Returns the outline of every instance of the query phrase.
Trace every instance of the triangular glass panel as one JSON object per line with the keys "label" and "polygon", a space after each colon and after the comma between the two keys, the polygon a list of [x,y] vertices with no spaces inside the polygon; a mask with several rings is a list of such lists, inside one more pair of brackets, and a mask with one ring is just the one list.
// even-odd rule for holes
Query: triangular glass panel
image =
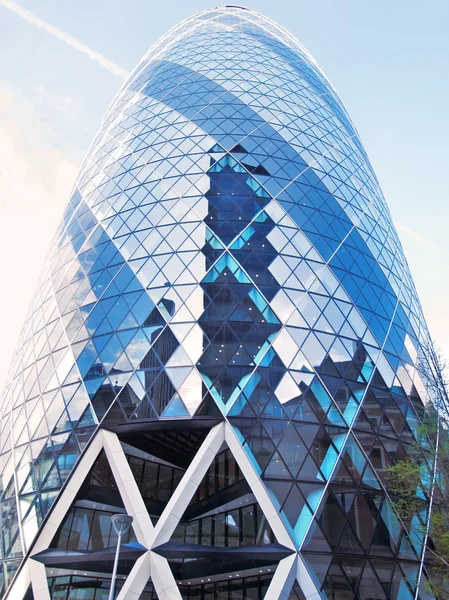
{"label": "triangular glass panel", "polygon": [[326,576],[328,569],[332,559],[332,554],[326,554],[322,553],[318,554],[313,554],[308,552],[304,552],[303,557],[305,562],[311,575],[318,587],[320,589]]}
{"label": "triangular glass panel", "polygon": [[320,508],[318,520],[322,530],[326,536],[330,546],[334,548],[337,546],[344,527],[346,523],[346,515],[342,510],[339,503],[333,494],[328,493],[326,499]]}
{"label": "triangular glass panel", "polygon": [[173,399],[167,407],[161,416],[161,418],[173,418],[186,417],[190,417],[189,413],[179,396],[175,395]]}
{"label": "triangular glass panel", "polygon": [[416,590],[417,582],[418,582],[419,568],[417,563],[413,564],[406,562],[400,562],[400,566],[411,589],[414,591]]}
{"label": "triangular glass panel", "polygon": [[350,490],[346,486],[332,485],[332,489],[336,497],[346,514],[349,514],[355,497],[355,491]]}
{"label": "triangular glass panel", "polygon": [[362,576],[361,575],[358,591],[359,598],[376,598],[376,600],[386,600],[390,597],[383,588],[370,563],[367,560]]}
{"label": "triangular glass panel", "polygon": [[294,398],[288,402],[283,405],[283,409],[290,415],[290,417],[296,421],[302,421],[316,423],[319,421],[317,415],[311,405],[304,396]]}
{"label": "triangular glass panel", "polygon": [[400,544],[399,553],[399,558],[409,559],[410,560],[417,561],[417,556],[410,543],[405,532],[403,532],[402,539]]}
{"label": "triangular glass panel", "polygon": [[311,523],[302,547],[302,551],[312,551],[321,553],[332,554],[332,550],[317,520],[313,519]]}
{"label": "triangular glass panel", "polygon": [[354,598],[352,586],[340,568],[338,564],[332,564],[324,581],[322,587],[322,593],[326,595],[327,598]]}
{"label": "triangular glass panel", "polygon": [[379,519],[372,539],[370,551],[373,555],[389,557],[393,558],[394,552],[394,546],[391,539],[387,528],[384,523],[382,519]]}
{"label": "triangular glass panel", "polygon": [[298,474],[297,479],[303,481],[320,481],[324,482],[325,478],[312,457],[309,455],[304,462]]}
{"label": "triangular glass panel", "polygon": [[287,481],[267,480],[266,479],[265,484],[271,496],[275,503],[281,508],[285,501],[291,489],[293,484]]}
{"label": "triangular glass panel", "polygon": [[358,585],[359,579],[364,566],[365,560],[364,558],[350,557],[345,556],[338,559],[333,559],[338,562],[341,569],[345,574],[353,590],[356,590]]}
{"label": "triangular glass panel", "polygon": [[286,465],[282,459],[278,451],[275,451],[271,459],[266,467],[263,472],[263,476],[266,478],[270,478],[291,479],[292,476]]}
{"label": "triangular glass panel", "polygon": [[305,504],[305,500],[303,496],[296,485],[293,485],[291,490],[283,506],[282,512],[287,518],[289,522],[293,529],[295,529],[297,523],[301,513],[303,511]]}
{"label": "triangular glass panel", "polygon": [[355,530],[363,547],[367,550],[370,544],[376,525],[375,515],[377,517],[377,510],[373,502],[371,494],[365,494],[359,491],[358,491],[355,498],[349,519]]}
{"label": "triangular glass panel", "polygon": [[265,470],[271,459],[275,450],[275,446],[268,434],[259,421],[258,420],[245,441],[245,445],[247,446],[258,465],[261,471]]}
{"label": "triangular glass panel", "polygon": [[381,583],[384,590],[388,593],[390,587],[390,583],[392,579],[395,566],[395,561],[391,560],[380,559],[376,559],[372,558],[370,561],[372,567]]}
{"label": "triangular glass panel", "polygon": [[412,592],[411,588],[407,579],[403,574],[400,567],[398,562],[393,576],[389,595],[389,599],[394,600],[414,600],[415,596]]}
{"label": "triangular glass panel", "polygon": [[297,432],[293,424],[290,424],[277,447],[277,451],[284,461],[292,475],[295,478],[306,457],[307,453],[306,447]]}
{"label": "triangular glass panel", "polygon": [[85,427],[89,427],[96,424],[96,422],[95,418],[93,414],[92,407],[88,405],[79,419],[77,424],[76,425],[75,429],[79,430],[80,429]]}

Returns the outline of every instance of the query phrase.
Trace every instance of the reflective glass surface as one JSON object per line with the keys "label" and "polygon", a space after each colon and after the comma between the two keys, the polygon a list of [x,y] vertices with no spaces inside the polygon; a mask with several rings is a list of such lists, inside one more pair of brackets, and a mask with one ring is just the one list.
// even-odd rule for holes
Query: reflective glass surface
{"label": "reflective glass surface", "polygon": [[[104,577],[86,576],[76,576],[64,575],[52,576],[48,578],[49,588],[50,594],[52,599],[65,600],[107,600],[109,595],[111,580]],[[152,588],[152,584],[148,584],[141,595],[139,600],[157,600],[157,596]],[[116,590],[118,594],[123,584],[119,577],[116,584]]]}
{"label": "reflective glass surface", "polygon": [[[385,468],[406,453],[417,437],[426,394],[420,377],[419,350],[428,333],[404,254],[377,180],[353,124],[333,88],[308,52],[280,26],[250,10],[224,6],[187,19],[165,36],[146,54],[110,106],[78,175],[25,322],[0,405],[1,584],[5,589],[96,428],[161,423],[162,437],[153,426],[148,453],[164,447],[168,464],[130,455],[129,462],[153,521],[173,492],[203,438],[169,436],[166,425],[169,421],[219,419],[229,421],[286,526],[322,599],[368,598],[406,599],[414,597],[424,541],[401,526],[385,490]],[[215,517],[184,516],[176,543],[230,547],[274,542],[256,503],[229,509],[224,501]],[[261,598],[266,592],[265,575],[233,582],[179,588],[185,598]],[[197,503],[236,484],[242,477],[230,458],[223,453],[223,471],[218,463],[198,491]],[[84,511],[87,546],[93,529],[102,530],[101,515]],[[85,535],[73,513],[67,540]],[[100,487],[108,488],[106,465],[99,469]],[[74,582],[50,584],[64,594]],[[303,592],[295,585],[289,597],[301,598]],[[185,450],[183,463],[171,459],[181,450]]]}

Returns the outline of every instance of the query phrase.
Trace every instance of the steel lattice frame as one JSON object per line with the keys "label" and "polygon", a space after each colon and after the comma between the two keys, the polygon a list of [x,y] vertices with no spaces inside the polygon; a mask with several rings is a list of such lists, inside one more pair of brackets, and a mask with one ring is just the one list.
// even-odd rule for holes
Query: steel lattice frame
{"label": "steel lattice frame", "polygon": [[[134,517],[137,539],[147,550],[132,569],[119,598],[138,598],[150,576],[160,600],[182,597],[167,560],[151,550],[169,540],[222,442],[227,444],[279,542],[293,552],[279,562],[265,598],[288,598],[295,578],[307,600],[323,598],[326,574],[354,585],[335,561],[317,573],[307,559],[317,530],[340,475],[360,502],[339,515],[342,522],[337,538],[343,538],[356,512],[370,515],[370,539],[353,542],[363,549],[363,567],[379,588],[393,589],[397,571],[401,586],[391,598],[419,598],[425,546],[417,531],[427,522],[422,514],[409,532],[397,518],[384,484],[383,470],[416,440],[427,396],[421,379],[419,354],[429,335],[404,254],[377,180],[356,131],[332,86],[307,51],[287,32],[258,13],[236,7],[225,7],[198,14],[171,30],[144,57],[112,103],[80,171],[24,327],[0,409],[0,465],[3,519],[1,576],[20,568],[6,597],[19,599],[31,581],[35,598],[49,598],[45,568],[32,557],[48,548],[99,452],[104,449],[127,511]],[[113,426],[195,419],[214,413],[222,422],[212,428],[154,527],[150,518]],[[387,576],[371,567],[375,537],[388,536],[388,556],[395,561]],[[281,476],[292,485],[286,495],[272,483]],[[328,556],[337,554],[338,542],[331,547],[326,539]],[[430,475],[434,466],[430,451],[426,456]],[[285,510],[289,502],[298,504],[298,512]],[[263,439],[265,458],[257,444]]]}

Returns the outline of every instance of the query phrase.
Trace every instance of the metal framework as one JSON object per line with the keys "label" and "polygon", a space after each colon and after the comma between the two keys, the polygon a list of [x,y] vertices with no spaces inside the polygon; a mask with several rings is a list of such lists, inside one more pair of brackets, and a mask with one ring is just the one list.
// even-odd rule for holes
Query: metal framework
{"label": "metal framework", "polygon": [[45,566],[32,557],[49,548],[51,542],[100,452],[104,450],[128,514],[134,518],[133,525],[138,541],[147,548],[147,552],[137,560],[118,595],[117,600],[138,600],[150,576],[160,600],[182,600],[181,594],[166,559],[151,550],[169,540],[206,472],[223,443],[227,443],[280,543],[291,549],[292,555],[281,560],[265,597],[269,600],[288,598],[294,579],[298,580],[307,600],[318,600],[320,596],[295,546],[261,480],[241,446],[231,426],[227,423],[220,423],[210,431],[161,516],[155,528],[152,523],[122,447],[116,433],[104,430],[98,431],[58,499],[35,541],[29,556],[19,576],[4,599],[22,598],[31,582],[35,600],[50,600]]}
{"label": "metal framework", "polygon": [[[58,534],[96,460],[104,452],[137,540],[133,555],[138,557],[118,597],[138,600],[149,579],[159,600],[193,596],[177,576],[192,557],[198,559],[198,580],[225,547],[234,562],[247,551],[251,564],[278,557],[270,575],[255,575],[258,594],[268,600],[366,597],[368,593],[378,600],[428,600],[420,582],[427,574],[423,560],[429,514],[419,513],[409,529],[399,520],[385,484],[387,466],[405,457],[419,438],[427,397],[421,378],[420,351],[429,335],[404,254],[377,180],[356,131],[337,94],[309,54],[288,32],[255,12],[232,6],[209,10],[181,23],[150,49],[114,99],[86,156],[53,244],[20,339],[0,408],[0,483],[1,489],[0,590],[8,599],[21,600],[31,585],[36,600],[50,597],[43,557],[47,557]],[[243,542],[243,526],[238,531],[239,550],[228,547],[227,507],[220,505],[224,534],[205,549],[200,535],[192,542],[173,543],[189,503],[224,445],[229,451],[270,530],[266,541]],[[168,462],[181,478],[153,514],[123,450],[135,437],[143,436],[150,460]],[[429,440],[422,453],[430,481],[436,465]],[[169,545],[189,547],[170,563]],[[85,546],[80,552],[94,564],[99,555]],[[102,547],[102,560],[111,560],[107,544]],[[232,594],[229,572],[220,572]]]}

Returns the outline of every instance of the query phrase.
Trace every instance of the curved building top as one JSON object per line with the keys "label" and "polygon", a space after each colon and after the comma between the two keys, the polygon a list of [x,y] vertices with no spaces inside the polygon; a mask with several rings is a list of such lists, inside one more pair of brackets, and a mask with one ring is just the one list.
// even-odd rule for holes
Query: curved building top
{"label": "curved building top", "polygon": [[[282,27],[252,10],[233,5],[204,11],[182,22],[159,40],[143,58],[126,83],[109,112],[122,117],[124,104],[131,110],[140,94],[149,98],[144,109],[157,112],[163,104],[169,112],[166,129],[158,140],[160,144],[174,131],[175,124],[168,128],[170,119],[188,119],[191,125],[229,151],[241,143],[270,174],[260,184],[293,218],[337,277],[360,310],[378,344],[384,345],[393,314],[398,312],[396,319],[415,341],[425,334],[422,312],[404,254],[379,184],[356,130],[334,89],[308,51]],[[101,144],[111,127],[104,123],[95,144]],[[370,265],[354,265],[360,252]],[[373,305],[362,296],[378,298]],[[189,150],[199,150],[198,145],[191,144]],[[146,127],[155,127],[147,118]]]}

